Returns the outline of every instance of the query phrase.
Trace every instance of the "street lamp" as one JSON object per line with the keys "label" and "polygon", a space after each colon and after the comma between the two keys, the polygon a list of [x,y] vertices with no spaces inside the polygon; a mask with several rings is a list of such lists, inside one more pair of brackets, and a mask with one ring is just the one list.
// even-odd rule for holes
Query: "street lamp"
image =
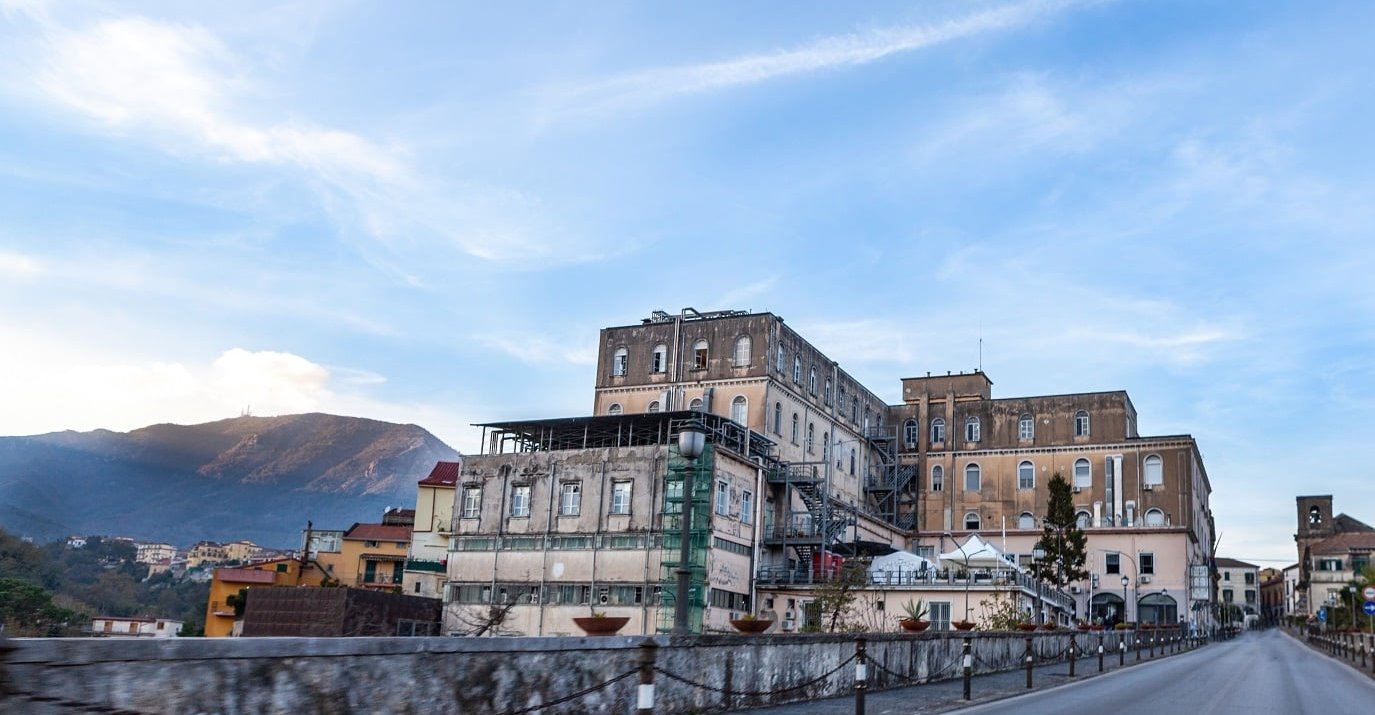
{"label": "street lamp", "polygon": [[[962,622],[968,623],[971,609],[969,597],[970,583],[973,577],[969,562],[968,554],[965,552],[964,545],[957,543],[957,548],[962,556],[965,573],[965,615]],[[953,539],[952,532],[946,532],[942,535]]]}
{"label": "street lamp", "polygon": [[[1037,624],[1044,624],[1043,591],[1043,585],[1042,581],[1038,576],[1037,581]],[[1035,562],[1041,562],[1045,557],[1047,553],[1045,549],[1039,546],[1033,547],[1033,558]]]}
{"label": "street lamp", "polygon": [[1122,621],[1124,624],[1127,620],[1127,590],[1130,583],[1130,577],[1123,575],[1121,581],[1123,588],[1123,608]]}
{"label": "street lamp", "polygon": [[705,434],[698,422],[694,420],[685,424],[678,433],[679,454],[690,461],[689,468],[684,472],[681,514],[680,558],[676,574],[677,579],[673,633],[679,635],[689,634],[689,598],[691,570],[690,565],[690,538],[691,534],[694,478],[697,467],[697,459],[703,454],[705,447]]}

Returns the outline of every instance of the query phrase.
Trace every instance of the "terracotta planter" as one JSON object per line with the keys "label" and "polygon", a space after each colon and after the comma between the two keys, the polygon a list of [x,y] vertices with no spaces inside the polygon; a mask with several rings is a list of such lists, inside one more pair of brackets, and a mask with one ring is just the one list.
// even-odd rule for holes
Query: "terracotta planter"
{"label": "terracotta planter", "polygon": [[1016,625],[1019,631],[1027,631],[1027,632],[1036,630],[1037,625],[1033,623],[1020,623]]}
{"label": "terracotta planter", "polygon": [[766,631],[773,625],[774,621],[765,619],[736,619],[730,621],[733,627],[742,633],[753,634],[762,633]]}
{"label": "terracotta planter", "polygon": [[1086,623],[1082,623],[1077,625],[1077,630],[1082,631],[1087,631],[1091,630],[1092,626]]}
{"label": "terracotta planter", "polygon": [[1046,623],[1040,626],[1040,629],[1050,631],[1057,630],[1058,625],[1054,623]]}
{"label": "terracotta planter", "polygon": [[900,626],[905,630],[911,632],[922,632],[928,629],[930,625],[930,621],[905,618],[899,621]]}
{"label": "terracotta planter", "polygon": [[613,635],[628,623],[629,617],[574,617],[573,622],[589,636],[602,636]]}
{"label": "terracotta planter", "polygon": [[967,621],[957,621],[952,623],[952,625],[956,630],[965,631],[971,630],[975,627],[975,623]]}
{"label": "terracotta planter", "polygon": [[1104,631],[1104,626],[1100,624],[1094,624],[1089,627],[1089,631]]}

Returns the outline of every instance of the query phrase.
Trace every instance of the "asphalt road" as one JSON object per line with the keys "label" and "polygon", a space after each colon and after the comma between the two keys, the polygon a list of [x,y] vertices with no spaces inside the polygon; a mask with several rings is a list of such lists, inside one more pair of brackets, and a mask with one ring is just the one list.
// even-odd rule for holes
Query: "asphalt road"
{"label": "asphalt road", "polygon": [[953,711],[967,715],[1044,715],[1081,712],[1110,712],[1114,715],[1157,715],[1168,713],[1199,715],[1354,715],[1375,713],[1375,681],[1350,667],[1310,649],[1275,630],[1245,633],[1242,637],[1138,667],[1128,668],[1084,681],[1005,700]]}

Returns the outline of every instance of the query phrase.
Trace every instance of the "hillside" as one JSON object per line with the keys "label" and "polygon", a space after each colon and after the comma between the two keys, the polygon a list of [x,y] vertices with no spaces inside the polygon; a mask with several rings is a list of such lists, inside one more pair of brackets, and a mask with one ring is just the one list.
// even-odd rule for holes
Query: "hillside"
{"label": "hillside", "polygon": [[345,528],[357,521],[377,520],[386,506],[413,506],[416,485],[439,460],[455,460],[457,452],[420,427],[318,413],[274,417],[241,417],[197,425],[159,424],[125,433],[102,430],[79,433],[71,431],[26,437],[0,437],[0,528],[41,541],[77,534],[123,535],[184,545],[200,540],[249,539],[268,547],[295,547],[308,519],[323,528]]}

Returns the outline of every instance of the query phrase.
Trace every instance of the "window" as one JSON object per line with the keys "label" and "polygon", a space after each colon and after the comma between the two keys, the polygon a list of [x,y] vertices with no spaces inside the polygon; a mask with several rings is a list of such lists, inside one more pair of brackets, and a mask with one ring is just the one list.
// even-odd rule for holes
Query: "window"
{"label": "window", "polygon": [[979,418],[975,417],[971,417],[967,419],[965,426],[965,440],[968,442],[976,442],[980,441],[981,426]]}
{"label": "window", "polygon": [[633,482],[629,481],[614,481],[612,485],[612,497],[610,510],[610,514],[627,515],[631,513],[631,504],[632,486]]}
{"label": "window", "polygon": [[1141,575],[1152,575],[1155,573],[1154,566],[1154,557],[1153,553],[1147,552],[1138,552],[1137,557],[1137,563],[1140,569]]}
{"label": "window", "polygon": [[1256,599],[1256,594],[1255,590],[1248,589],[1244,590],[1245,603],[1254,603]]}
{"label": "window", "polygon": [[850,475],[854,475],[856,472],[856,456],[857,458],[856,450],[852,448],[850,451],[849,462],[849,471]]}
{"label": "window", "polygon": [[615,350],[613,358],[612,376],[622,377],[626,375],[628,370],[628,350],[624,347],[620,347]]}
{"label": "window", "polygon": [[1145,526],[1165,526],[1165,517],[1163,511],[1158,508],[1151,508],[1146,511],[1144,515],[1144,522]]}
{"label": "window", "polygon": [[964,529],[972,531],[980,529],[981,525],[981,519],[979,514],[975,512],[969,512],[964,515]]}
{"label": "window", "polygon": [[1020,416],[1018,423],[1018,436],[1019,440],[1032,440],[1034,437],[1034,419],[1032,415],[1028,414],[1024,414]]}
{"label": "window", "polygon": [[773,430],[777,435],[781,436],[782,418],[782,413],[781,402],[776,402],[774,408],[774,425]]}
{"label": "window", "polygon": [[934,465],[931,470],[931,492],[939,492],[943,491],[944,483],[943,467],[940,465]]}
{"label": "window", "polygon": [[795,356],[794,358],[792,379],[795,384],[801,384],[802,380],[802,362],[799,356]]}
{"label": "window", "polygon": [[662,373],[666,372],[666,361],[667,349],[665,344],[657,344],[653,350],[651,360],[651,373]]}
{"label": "window", "polygon": [[655,400],[650,402],[647,409],[647,413],[656,413],[660,412],[661,408],[659,401]]}
{"label": "window", "polygon": [[581,485],[577,482],[566,482],[561,485],[559,512],[559,516],[577,516],[580,512]]}
{"label": "window", "polygon": [[737,337],[733,358],[734,367],[748,367],[751,361],[751,338],[747,335]]}
{"label": "window", "polygon": [[905,445],[910,448],[914,448],[917,446],[919,430],[919,425],[915,419],[910,419],[904,422],[903,431]]}
{"label": "window", "polygon": [[1018,489],[1030,490],[1035,488],[1035,471],[1033,463],[1029,461],[1022,461],[1018,467]]}
{"label": "window", "polygon": [[938,631],[946,631],[951,629],[951,602],[937,602],[933,601],[928,604],[929,611],[928,616],[932,623],[931,628]]}
{"label": "window", "polygon": [[808,387],[809,394],[815,396],[817,393],[817,376],[815,368],[810,368]]}
{"label": "window", "polygon": [[1255,585],[1256,574],[1252,572],[1244,572],[1243,577],[1244,583],[1248,585]]}
{"label": "window", "polygon": [[622,406],[618,403],[614,403],[609,406],[607,413],[609,415],[621,415],[623,411]]}
{"label": "window", "polygon": [[707,369],[708,363],[708,342],[704,339],[699,339],[694,343],[693,350],[693,370],[703,370]]}
{"label": "window", "polygon": [[965,491],[979,491],[981,487],[981,472],[980,467],[976,464],[968,464],[965,468],[965,482],[964,487]]}
{"label": "window", "polygon": [[1229,572],[1224,571],[1222,574],[1223,580],[1226,581],[1230,582],[1231,580],[1231,573]]}
{"label": "window", "polygon": [[1018,529],[1032,529],[1036,528],[1036,519],[1034,515],[1029,512],[1024,512],[1019,515],[1018,522]]}
{"label": "window", "polygon": [[829,460],[830,456],[830,445],[829,432],[824,432],[822,439],[822,452],[823,462]]}
{"label": "window", "polygon": [[731,409],[731,419],[736,422],[743,425],[747,423],[747,399],[742,395],[738,395],[732,400]]}
{"label": "window", "polygon": [[531,488],[529,485],[514,485],[512,488],[510,511],[510,516],[515,517],[526,517],[530,516]]}
{"label": "window", "polygon": [[1229,604],[1234,601],[1234,593],[1232,589],[1224,589],[1222,592],[1224,602]]}
{"label": "window", "polygon": [[1116,553],[1107,553],[1105,556],[1105,574],[1121,574],[1121,563],[1120,554]]}
{"label": "window", "polygon": [[1074,416],[1074,437],[1086,437],[1090,435],[1090,422],[1088,413],[1083,410],[1078,410]]}
{"label": "window", "polygon": [[799,443],[800,429],[800,422],[798,413],[793,413],[791,427],[791,442],[795,445]]}
{"label": "window", "polygon": [[729,515],[729,486],[727,481],[718,480],[716,486],[715,512],[720,515]]}
{"label": "window", "polygon": [[786,349],[780,345],[776,354],[775,371],[781,374],[783,374],[785,370],[786,360]]}
{"label": "window", "polygon": [[702,398],[693,398],[689,404],[689,409],[694,411],[698,411],[702,410],[704,404]]}
{"label": "window", "polygon": [[851,422],[858,424],[859,420],[859,398],[857,395],[851,402]]}
{"label": "window", "polygon": [[809,423],[807,428],[805,448],[808,453],[813,453],[815,444],[814,423]]}
{"label": "window", "polygon": [[1073,487],[1076,489],[1087,489],[1092,487],[1091,465],[1088,459],[1082,458],[1075,462],[1074,467],[1074,472]]}
{"label": "window", "polygon": [[823,401],[826,406],[831,406],[832,402],[832,382],[830,378],[827,378],[824,383]]}
{"label": "window", "polygon": [[936,418],[932,420],[930,427],[931,437],[930,441],[933,443],[943,443],[945,440],[945,422],[943,418]]}
{"label": "window", "polygon": [[1081,529],[1085,529],[1090,527],[1092,523],[1092,519],[1091,514],[1087,511],[1082,511],[1082,510],[1076,513],[1076,525]]}
{"label": "window", "polygon": [[463,505],[461,518],[473,519],[480,517],[481,501],[481,487],[465,487],[463,491]]}
{"label": "window", "polygon": [[1145,484],[1154,486],[1163,484],[1162,459],[1156,455],[1149,455],[1144,462],[1144,471],[1143,480]]}
{"label": "window", "polygon": [[753,493],[748,490],[742,491],[740,521],[744,524],[752,524],[754,507],[753,500]]}

